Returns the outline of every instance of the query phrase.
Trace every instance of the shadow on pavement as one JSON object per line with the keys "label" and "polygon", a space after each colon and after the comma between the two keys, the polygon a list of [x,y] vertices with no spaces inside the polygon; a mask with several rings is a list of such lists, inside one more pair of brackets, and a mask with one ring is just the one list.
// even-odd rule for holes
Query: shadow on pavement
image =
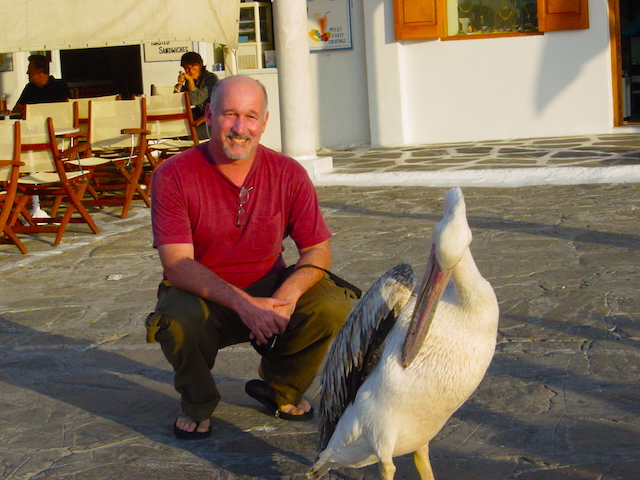
{"label": "shadow on pavement", "polygon": [[[293,462],[309,465],[309,459],[297,453],[275,447],[217,415],[213,417],[213,434],[209,439],[197,442],[180,441],[174,438],[171,426],[174,420],[178,402],[172,386],[172,372],[153,367],[116,353],[94,348],[86,341],[38,331],[0,317],[0,381],[4,383],[0,421],[3,425],[3,444],[13,450],[27,448],[33,451],[58,448],[89,451],[123,442],[131,442],[142,436],[169,447],[181,449],[198,456],[215,467],[236,475],[277,476],[282,474],[274,458],[283,457]],[[30,453],[24,458],[25,463],[31,459]]]}

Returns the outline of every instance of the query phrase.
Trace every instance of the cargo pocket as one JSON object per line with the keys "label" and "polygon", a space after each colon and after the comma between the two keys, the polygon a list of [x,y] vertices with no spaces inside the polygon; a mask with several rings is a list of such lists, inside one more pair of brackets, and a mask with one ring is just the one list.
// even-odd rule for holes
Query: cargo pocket
{"label": "cargo pocket", "polygon": [[167,280],[163,280],[160,284],[158,290],[158,301],[156,305],[156,310],[148,315],[145,321],[145,327],[147,331],[146,339],[147,343],[153,343],[157,341],[156,334],[162,329],[167,328],[171,321],[162,313],[167,301],[167,295],[173,285]]}
{"label": "cargo pocket", "polygon": [[145,321],[145,327],[147,332],[146,339],[146,343],[154,343],[156,340],[156,334],[162,329],[167,328],[169,322],[165,318],[164,314],[153,312],[148,315]]}

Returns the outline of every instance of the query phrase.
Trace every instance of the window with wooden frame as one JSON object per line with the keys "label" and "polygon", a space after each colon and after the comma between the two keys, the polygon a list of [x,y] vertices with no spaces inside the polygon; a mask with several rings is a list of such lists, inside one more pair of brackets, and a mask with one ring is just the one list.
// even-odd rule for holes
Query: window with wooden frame
{"label": "window with wooden frame", "polygon": [[396,40],[409,40],[452,37],[465,38],[469,37],[513,35],[513,34],[589,28],[588,0],[394,0],[394,19]]}

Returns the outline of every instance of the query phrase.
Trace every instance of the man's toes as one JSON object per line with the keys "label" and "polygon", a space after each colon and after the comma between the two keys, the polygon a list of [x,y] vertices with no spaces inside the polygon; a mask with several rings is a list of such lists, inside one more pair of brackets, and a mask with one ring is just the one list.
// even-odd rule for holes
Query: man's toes
{"label": "man's toes", "polygon": [[192,420],[188,417],[183,417],[181,416],[177,418],[176,423],[177,428],[183,431],[189,432],[193,432],[196,428],[197,424]]}
{"label": "man's toes", "polygon": [[299,415],[305,412],[301,412],[299,408],[298,408],[292,404],[287,404],[279,407],[279,408],[281,412],[293,415]]}
{"label": "man's toes", "polygon": [[209,431],[211,422],[210,420],[211,419],[201,420],[197,428],[198,433],[199,432],[204,432],[202,433]]}
{"label": "man's toes", "polygon": [[309,411],[311,408],[310,404],[305,400],[303,399],[300,404],[296,406],[292,404],[289,404],[281,406],[280,409],[282,412],[287,413],[293,415],[301,415]]}
{"label": "man's toes", "polygon": [[307,412],[311,410],[311,406],[307,400],[304,399],[303,398],[298,406],[299,410],[300,408],[303,412]]}

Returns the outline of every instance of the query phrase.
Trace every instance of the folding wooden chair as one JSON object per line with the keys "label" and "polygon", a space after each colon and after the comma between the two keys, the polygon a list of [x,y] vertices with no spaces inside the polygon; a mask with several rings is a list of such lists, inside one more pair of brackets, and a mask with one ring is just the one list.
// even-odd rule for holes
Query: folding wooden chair
{"label": "folding wooden chair", "polygon": [[[45,122],[38,120],[24,120],[20,122],[21,152],[20,159],[24,164],[19,170],[27,174],[18,178],[18,189],[22,194],[9,219],[9,224],[15,232],[38,233],[55,233],[54,247],[59,245],[69,223],[86,223],[94,234],[100,233],[98,227],[82,203],[82,199],[91,173],[87,170],[83,171],[67,172],[64,164],[88,146],[84,145],[72,147],[62,152],[58,148],[57,140],[52,118],[48,118]],[[50,216],[45,218],[36,218],[31,216],[26,207],[33,195],[40,197],[40,206],[51,203]],[[24,222],[17,221],[20,215],[24,218]]]}
{"label": "folding wooden chair", "polygon": [[[158,86],[151,84],[151,95],[154,96],[165,95],[169,95],[174,94],[174,86]],[[196,127],[197,127],[206,122],[206,116],[202,116],[198,118],[193,118]],[[209,137],[209,133],[207,129],[207,140]]]}
{"label": "folding wooden chair", "polygon": [[159,86],[152,84],[151,87],[151,94],[152,96],[161,95],[169,95],[174,93],[174,90],[175,86]]}
{"label": "folding wooden chair", "polygon": [[11,214],[16,205],[16,196],[20,166],[25,165],[20,160],[20,122],[0,121],[0,243],[5,244],[13,244],[19,249],[22,254],[28,254],[27,249],[8,223]]}
{"label": "folding wooden chair", "polygon": [[78,102],[67,102],[42,103],[36,104],[26,104],[23,117],[26,120],[42,120],[43,122],[50,117],[53,119],[56,129],[61,130],[70,130],[77,129],[79,125],[79,117]]}
{"label": "folding wooden chair", "polygon": [[88,129],[89,117],[89,101],[116,101],[122,99],[118,93],[114,95],[110,95],[97,97],[93,97],[77,98],[72,100],[72,104],[73,103],[77,104],[78,108],[78,112],[79,126],[80,131],[86,134]]}
{"label": "folding wooden chair", "polygon": [[67,144],[66,140],[69,140],[68,146],[73,146],[76,142],[77,137],[80,136],[79,125],[79,107],[77,102],[56,102],[53,103],[26,104],[23,118],[26,120],[40,120],[44,123],[48,117],[52,117],[56,131],[56,137],[60,139],[60,147],[63,151],[67,148]]}
{"label": "folding wooden chair", "polygon": [[94,205],[102,207],[109,205],[122,205],[121,218],[126,218],[132,201],[136,199],[143,200],[149,208],[150,202],[142,174],[144,161],[147,148],[146,107],[145,97],[134,100],[123,100],[115,102],[95,101],[89,102],[89,120],[87,138],[90,148],[85,156],[69,163],[83,169],[92,170],[90,192],[93,198],[84,201],[85,205]]}
{"label": "folding wooden chair", "polygon": [[[163,159],[199,144],[199,140],[196,131],[196,124],[193,118],[188,92],[172,94],[147,97],[147,128],[150,132],[147,138],[149,142],[147,153],[147,158],[154,170]],[[155,152],[160,152],[157,161],[153,153]]]}

